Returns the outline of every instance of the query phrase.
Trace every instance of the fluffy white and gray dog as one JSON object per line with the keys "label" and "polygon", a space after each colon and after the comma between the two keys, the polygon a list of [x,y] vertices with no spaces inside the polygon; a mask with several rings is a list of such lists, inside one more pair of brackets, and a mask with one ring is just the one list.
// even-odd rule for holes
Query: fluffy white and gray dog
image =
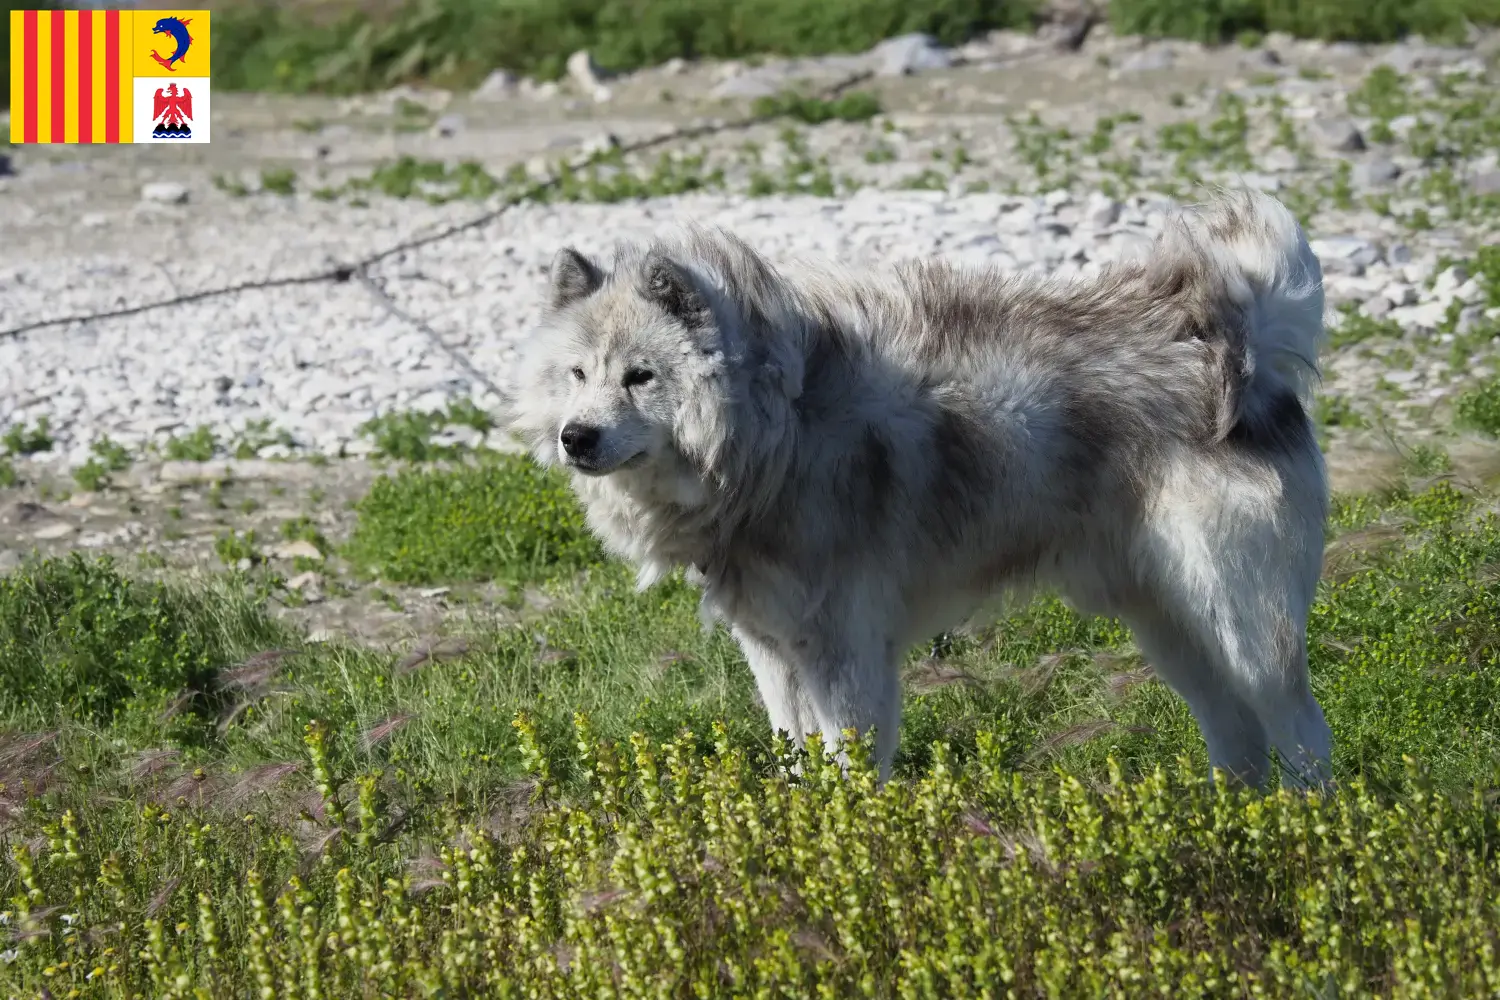
{"label": "fluffy white and gray dog", "polygon": [[864,273],[813,260],[776,266],[729,233],[691,229],[645,246],[623,245],[608,266],[565,248],[553,260],[546,320],[519,352],[509,421],[541,463],[567,467],[590,525],[610,551],[638,565],[643,588],[679,566],[702,588],[705,611],[728,624],[751,666],[773,727],[793,736],[873,730],[883,778],[898,748],[901,658],[914,643],[966,621],[1000,591],[1053,586],[1081,611],[1122,617],[1154,671],[1186,700],[1206,739],[1211,763],[1248,783],[1266,785],[1281,760],[1284,780],[1319,785],[1329,780],[1330,731],[1308,684],[1305,625],[1321,568],[1328,485],[1307,407],[1323,329],[1322,270],[1296,221],[1276,199],[1253,192],[1230,192],[1172,218],[1149,251],[1087,279],[1059,280],[915,261]]}

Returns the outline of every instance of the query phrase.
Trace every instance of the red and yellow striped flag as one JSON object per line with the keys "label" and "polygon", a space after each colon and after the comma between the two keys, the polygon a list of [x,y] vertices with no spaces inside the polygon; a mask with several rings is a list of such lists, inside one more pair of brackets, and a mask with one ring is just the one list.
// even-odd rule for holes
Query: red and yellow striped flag
{"label": "red and yellow striped flag", "polygon": [[[56,10],[10,12],[11,101],[10,140],[13,144],[52,143],[129,143],[152,140],[152,125],[167,120],[176,130],[169,137],[178,141],[207,141],[209,56],[207,11]],[[202,123],[195,139],[190,125],[199,118]]]}

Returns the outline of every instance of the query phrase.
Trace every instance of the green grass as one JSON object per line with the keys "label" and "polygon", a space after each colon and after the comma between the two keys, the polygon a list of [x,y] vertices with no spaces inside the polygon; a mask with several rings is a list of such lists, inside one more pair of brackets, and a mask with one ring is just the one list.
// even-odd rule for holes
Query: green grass
{"label": "green grass", "polygon": [[1372,318],[1359,311],[1357,302],[1341,309],[1342,314],[1340,322],[1336,327],[1329,327],[1327,331],[1328,349],[1336,350],[1372,340],[1383,339],[1401,340],[1404,330],[1395,321]]}
{"label": "green grass", "polygon": [[279,446],[289,449],[296,444],[288,431],[274,428],[268,418],[248,422],[244,430],[239,433],[233,443],[233,454],[236,459],[244,460],[256,458],[263,449],[273,446]]}
{"label": "green grass", "polygon": [[723,59],[767,54],[810,55],[866,49],[882,39],[913,31],[929,32],[951,45],[991,28],[1029,25],[1035,5],[1029,0],[847,0],[811,5],[785,0],[657,0],[572,0],[566,4],[545,0],[407,0],[381,5],[350,2],[313,5],[254,1],[220,7],[215,12],[215,80],[233,90],[352,91],[377,89],[418,77],[458,85],[472,84],[497,65],[543,78],[559,77],[570,53],[587,48],[606,69],[625,70],[662,63],[673,57]]}
{"label": "green grass", "polygon": [[[1475,272],[1484,282],[1486,290],[1486,304],[1490,307],[1500,307],[1500,243],[1493,243],[1479,248],[1476,254],[1475,265]],[[1500,145],[1500,127],[1497,127],[1497,145]]]}
{"label": "green grass", "polygon": [[901,189],[946,191],[949,185],[948,178],[938,170],[927,168],[915,174],[902,179],[898,185]]}
{"label": "green grass", "polygon": [[1226,42],[1248,33],[1285,32],[1298,37],[1369,42],[1390,42],[1415,32],[1432,39],[1462,39],[1465,21],[1492,25],[1500,22],[1500,10],[1488,0],[1271,0],[1114,0],[1108,7],[1112,26],[1119,33],[1184,38],[1207,42]]}
{"label": "green grass", "polygon": [[244,560],[252,564],[261,562],[264,558],[258,547],[257,533],[253,529],[243,533],[231,531],[219,536],[215,542],[215,551],[223,563],[229,566],[235,566]]}
{"label": "green grass", "polygon": [[223,174],[214,174],[212,181],[214,187],[232,197],[238,198],[248,196],[250,192],[248,185],[242,179]]}
{"label": "green grass", "polygon": [[112,474],[127,469],[131,462],[131,454],[128,449],[106,436],[95,441],[91,447],[92,455],[84,464],[74,470],[73,477],[82,489],[89,491],[97,491],[110,485]]}
{"label": "green grass", "polygon": [[1316,419],[1320,427],[1333,427],[1356,428],[1366,426],[1366,421],[1345,396],[1329,393],[1318,397]]}
{"label": "green grass", "polygon": [[201,425],[185,435],[174,435],[166,441],[163,451],[166,458],[170,460],[205,462],[212,460],[219,449],[219,442],[212,428],[207,425]]}
{"label": "green grass", "polygon": [[752,104],[752,114],[767,117],[787,117],[813,126],[831,120],[850,121],[867,121],[880,113],[881,107],[877,97],[865,91],[852,91],[832,100],[787,93],[774,96],[757,98]]}
{"label": "green grass", "polygon": [[[352,197],[351,203],[363,203],[369,193],[398,198],[419,198],[435,204],[468,199],[485,199],[495,195],[514,201],[611,203],[628,200],[665,197],[703,190],[723,190],[726,185],[724,167],[706,168],[704,154],[663,152],[650,162],[615,149],[594,154],[585,162],[559,161],[551,165],[549,182],[537,182],[518,164],[500,178],[488,173],[478,162],[464,161],[455,166],[405,155],[376,167],[368,176],[353,179],[341,187],[320,189],[321,198]],[[789,151],[779,176],[753,171],[745,193],[755,197],[794,192],[829,197],[850,188],[849,180],[835,180],[825,158],[811,159],[799,134],[789,127],[781,136]],[[879,110],[872,96],[856,91],[835,101],[786,94],[758,105],[754,113],[805,123],[836,119],[860,122]]]}
{"label": "green grass", "polygon": [[117,728],[120,732],[191,739],[202,735],[157,719],[167,706],[186,693],[193,704],[211,694],[212,680],[236,648],[265,642],[278,632],[262,609],[240,595],[231,598],[219,587],[179,589],[127,579],[112,561],[74,557],[35,564],[27,571],[0,577],[0,715],[9,727],[31,728],[68,722]]}
{"label": "green grass", "polygon": [[[1338,791],[1329,799],[1208,789],[1201,740],[1186,708],[1147,671],[1118,622],[1081,617],[1043,596],[975,635],[949,635],[906,661],[906,713],[895,781],[877,789],[860,744],[847,778],[814,754],[793,774],[791,752],[770,737],[747,670],[724,630],[703,631],[693,590],[676,578],[640,594],[624,566],[582,554],[577,511],[556,480],[510,458],[470,468],[402,471],[377,488],[359,514],[371,557],[455,583],[479,571],[539,586],[552,605],[407,652],[301,642],[272,617],[248,576],[189,586],[135,582],[106,560],[33,561],[0,582],[0,796],[11,860],[0,868],[6,925],[19,931],[0,977],[15,995],[284,996],[484,996],[979,995],[984,984],[1026,995],[1312,996],[1462,996],[1485,995],[1496,984],[1500,751],[1500,520],[1450,486],[1337,502],[1327,572],[1310,624],[1314,686],[1335,731]],[[483,540],[481,523],[507,543],[481,566],[462,551]],[[543,565],[538,538],[573,554]]]}
{"label": "green grass", "polygon": [[702,155],[677,155],[662,153],[652,167],[643,174],[626,166],[621,156],[617,153],[596,158],[579,171],[564,163],[557,167],[557,183],[554,189],[537,192],[538,200],[585,201],[611,203],[625,200],[669,196],[701,190],[721,189],[724,184],[722,170],[704,171]]}
{"label": "green grass", "polygon": [[1251,169],[1252,163],[1246,142],[1250,126],[1245,102],[1230,91],[1219,97],[1216,103],[1217,116],[1202,130],[1195,121],[1182,121],[1165,126],[1160,130],[1159,141],[1161,149],[1177,153],[1176,169],[1180,175],[1191,177],[1194,168],[1203,161],[1211,161],[1216,167],[1240,170]]}
{"label": "green grass", "polygon": [[275,194],[284,195],[291,195],[295,192],[297,176],[296,171],[290,168],[266,168],[261,170],[261,190]]}
{"label": "green grass", "polygon": [[1033,111],[1026,119],[1008,118],[1007,123],[1013,135],[1017,154],[1031,166],[1039,179],[1047,180],[1060,165],[1064,182],[1052,186],[1065,186],[1069,171],[1077,156],[1071,146],[1073,137],[1067,128],[1049,128],[1042,120],[1037,112]]}
{"label": "green grass", "polygon": [[451,457],[452,450],[433,443],[432,438],[448,424],[443,414],[407,411],[376,416],[357,429],[361,436],[369,438],[374,446],[373,456],[415,462],[422,462],[441,457]]}
{"label": "green grass", "polygon": [[[1439,210],[1451,219],[1485,223],[1500,215],[1500,196],[1475,194],[1454,171],[1456,165],[1500,147],[1500,93],[1490,80],[1450,74],[1437,79],[1434,96],[1421,98],[1412,81],[1386,65],[1374,68],[1347,100],[1350,112],[1375,119],[1367,132],[1370,142],[1387,145],[1400,143],[1428,169],[1419,183],[1403,185],[1405,194],[1417,196],[1426,204],[1411,211],[1403,221],[1413,230],[1433,228]],[[1496,251],[1491,247],[1481,248],[1472,268],[1482,275]],[[1417,121],[1399,140],[1391,124],[1402,116],[1417,116]],[[1490,273],[1500,274],[1500,266],[1489,264]],[[1490,281],[1491,290],[1500,286],[1500,282]],[[1390,213],[1388,199],[1381,212]]]}
{"label": "green grass", "polygon": [[28,456],[37,453],[51,451],[54,442],[50,434],[50,423],[48,418],[44,416],[38,419],[35,425],[17,423],[10,426],[0,438],[0,446],[6,456]]}
{"label": "green grass", "polygon": [[[476,161],[463,161],[452,167],[438,161],[422,160],[404,154],[396,160],[378,165],[368,177],[354,179],[347,186],[348,193],[358,195],[377,193],[390,197],[402,198],[423,197],[435,203],[458,199],[483,199],[502,189],[503,181],[492,176]],[[520,187],[525,185],[524,171],[519,171],[511,180],[511,186]],[[320,189],[320,197],[332,198],[344,193],[336,189]]]}
{"label": "green grass", "polygon": [[12,459],[52,450],[53,441],[50,435],[48,417],[38,418],[36,425],[28,425],[24,422],[13,424],[0,436],[0,489],[15,486],[21,481]]}
{"label": "green grass", "polygon": [[409,471],[377,480],[369,494],[358,503],[359,523],[343,553],[365,573],[396,582],[426,584],[444,580],[502,580],[515,583],[576,571],[597,560],[600,550],[584,529],[582,518],[561,475],[542,471],[525,459],[487,454],[474,465]]}
{"label": "green grass", "polygon": [[447,428],[455,426],[467,427],[484,435],[495,427],[493,417],[469,400],[460,400],[442,411],[395,411],[372,418],[358,428],[358,433],[372,442],[374,457],[409,462],[424,462],[458,457],[464,451],[459,446],[438,444],[432,439]]}

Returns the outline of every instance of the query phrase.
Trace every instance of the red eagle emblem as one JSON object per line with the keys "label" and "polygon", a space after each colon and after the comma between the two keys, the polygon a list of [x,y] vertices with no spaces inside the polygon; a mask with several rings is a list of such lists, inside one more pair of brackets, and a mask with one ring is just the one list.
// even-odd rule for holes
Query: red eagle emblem
{"label": "red eagle emblem", "polygon": [[153,138],[191,138],[191,123],[193,116],[191,91],[185,87],[180,89],[175,82],[155,91],[152,120],[156,123],[153,133]]}

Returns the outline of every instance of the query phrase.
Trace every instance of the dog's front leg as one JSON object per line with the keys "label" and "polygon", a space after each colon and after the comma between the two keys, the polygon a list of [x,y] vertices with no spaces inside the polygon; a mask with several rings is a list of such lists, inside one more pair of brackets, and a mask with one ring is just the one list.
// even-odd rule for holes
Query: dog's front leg
{"label": "dog's front leg", "polygon": [[834,748],[846,729],[854,729],[862,736],[875,729],[875,753],[882,783],[890,777],[899,742],[901,695],[899,672],[892,639],[877,625],[891,619],[854,612],[843,617],[845,627],[814,639],[807,636],[792,645],[806,656],[798,657],[799,672],[818,719],[825,746]]}
{"label": "dog's front leg", "polygon": [[758,690],[769,717],[772,733],[783,732],[799,748],[803,747],[808,733],[822,731],[818,716],[803,685],[801,673],[794,661],[785,654],[776,640],[736,626],[732,631],[744,654],[756,680]]}

